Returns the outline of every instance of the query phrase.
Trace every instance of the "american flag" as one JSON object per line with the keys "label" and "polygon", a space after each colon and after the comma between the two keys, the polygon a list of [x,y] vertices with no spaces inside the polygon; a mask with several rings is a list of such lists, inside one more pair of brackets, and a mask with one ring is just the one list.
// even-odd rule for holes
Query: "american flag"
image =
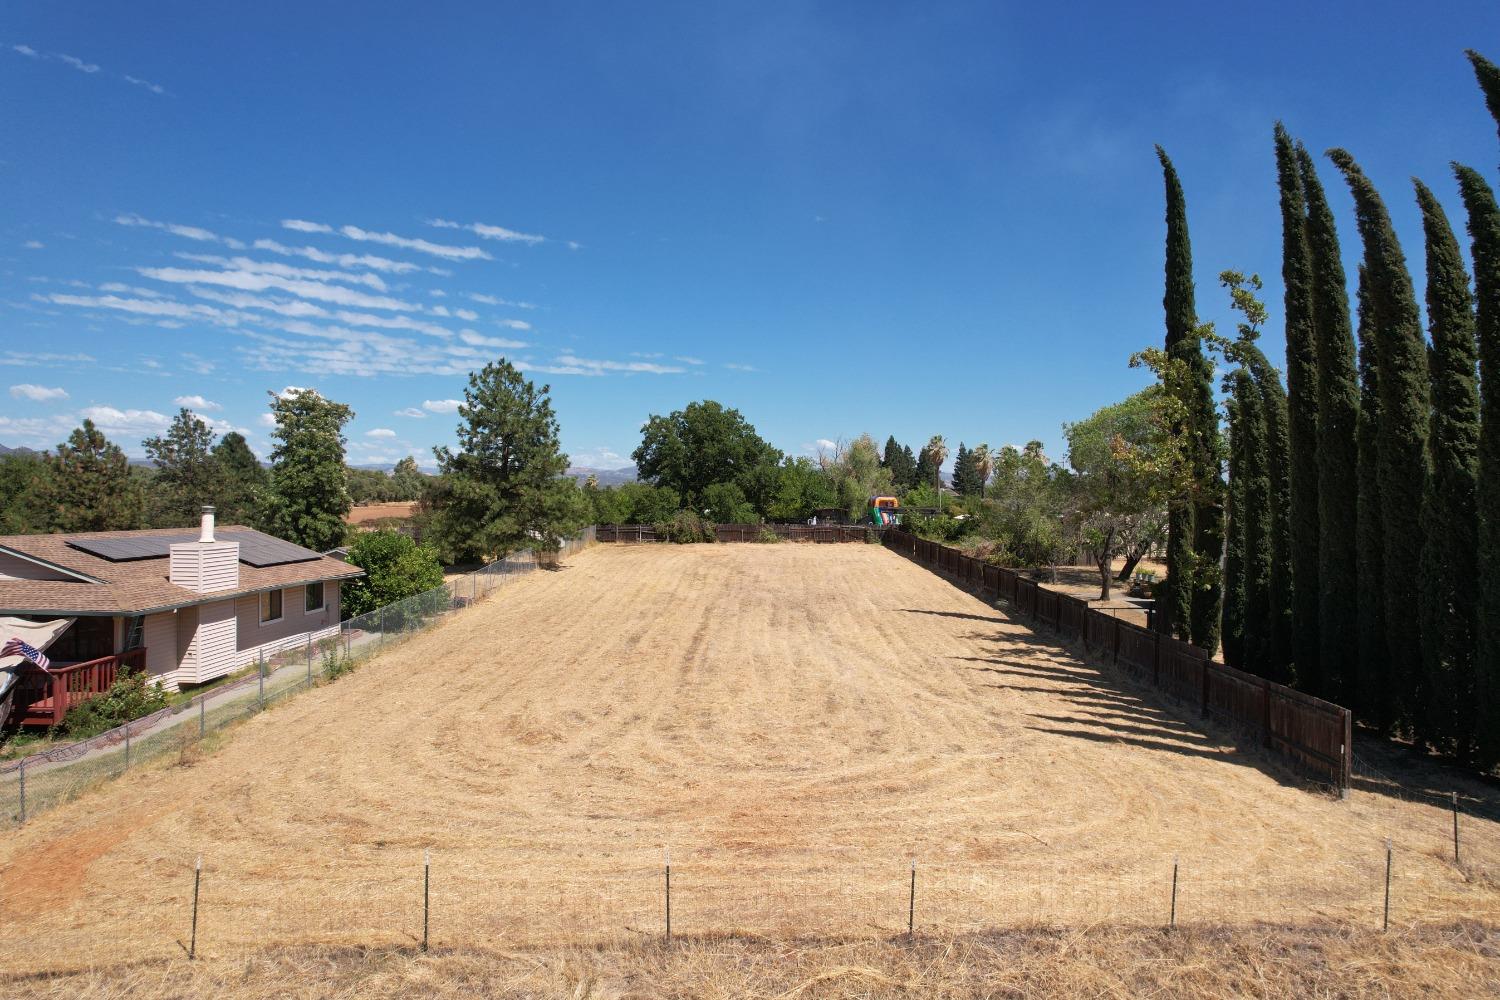
{"label": "american flag", "polygon": [[50,660],[39,650],[20,639],[13,637],[0,648],[0,656],[21,655],[43,669],[47,669],[50,665]]}

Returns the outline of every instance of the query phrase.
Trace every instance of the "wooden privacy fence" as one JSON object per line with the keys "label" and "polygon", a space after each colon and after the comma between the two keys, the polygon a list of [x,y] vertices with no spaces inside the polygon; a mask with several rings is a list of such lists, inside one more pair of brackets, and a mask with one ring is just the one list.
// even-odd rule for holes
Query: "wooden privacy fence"
{"label": "wooden privacy fence", "polygon": [[[882,528],[855,526],[787,524],[717,524],[714,528],[717,542],[758,542],[767,531],[773,533],[783,540],[826,543],[861,542],[866,540],[868,532],[881,533]],[[596,541],[637,543],[665,541],[653,525],[598,525],[596,529]]]}
{"label": "wooden privacy fence", "polygon": [[1089,607],[1087,601],[1043,587],[1014,570],[994,566],[932,541],[921,539],[900,528],[885,531],[884,545],[951,576],[983,593],[1006,601],[1014,611],[1063,635],[1066,639],[1082,641],[1092,654],[1116,664],[1182,702],[1197,705],[1201,713],[1258,736],[1266,748],[1289,762],[1301,772],[1344,790],[1349,788],[1353,753],[1350,710],[1217,662],[1203,650]]}

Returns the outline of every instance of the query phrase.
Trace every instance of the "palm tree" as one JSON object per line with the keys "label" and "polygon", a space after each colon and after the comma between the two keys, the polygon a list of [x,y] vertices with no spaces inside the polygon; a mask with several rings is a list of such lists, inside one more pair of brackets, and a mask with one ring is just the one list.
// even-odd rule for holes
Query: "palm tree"
{"label": "palm tree", "polygon": [[948,454],[948,448],[942,435],[934,435],[929,441],[925,450],[931,458],[934,466],[935,490],[940,502],[941,498],[941,466]]}
{"label": "palm tree", "polygon": [[980,476],[980,498],[984,498],[985,488],[994,468],[994,459],[990,447],[986,444],[981,444],[973,450],[973,459],[976,470]]}

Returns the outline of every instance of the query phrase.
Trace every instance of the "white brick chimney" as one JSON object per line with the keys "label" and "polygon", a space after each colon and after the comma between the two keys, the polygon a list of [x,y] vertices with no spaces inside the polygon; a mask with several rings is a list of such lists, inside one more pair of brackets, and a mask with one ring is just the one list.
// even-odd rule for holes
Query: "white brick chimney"
{"label": "white brick chimney", "polygon": [[235,589],[239,586],[239,543],[215,541],[215,509],[211,506],[203,506],[199,541],[169,545],[169,577],[172,584],[200,593],[207,593]]}

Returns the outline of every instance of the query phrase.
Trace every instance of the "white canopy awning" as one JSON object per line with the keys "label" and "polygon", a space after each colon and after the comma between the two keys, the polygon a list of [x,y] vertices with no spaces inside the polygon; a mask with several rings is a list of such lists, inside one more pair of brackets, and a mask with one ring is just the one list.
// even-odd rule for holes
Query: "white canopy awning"
{"label": "white canopy awning", "polygon": [[[0,617],[0,647],[13,638],[19,638],[36,649],[43,652],[76,620],[70,617],[43,622],[37,622],[11,617]],[[0,669],[8,669],[28,661],[23,657],[17,654],[8,656],[0,656]]]}

